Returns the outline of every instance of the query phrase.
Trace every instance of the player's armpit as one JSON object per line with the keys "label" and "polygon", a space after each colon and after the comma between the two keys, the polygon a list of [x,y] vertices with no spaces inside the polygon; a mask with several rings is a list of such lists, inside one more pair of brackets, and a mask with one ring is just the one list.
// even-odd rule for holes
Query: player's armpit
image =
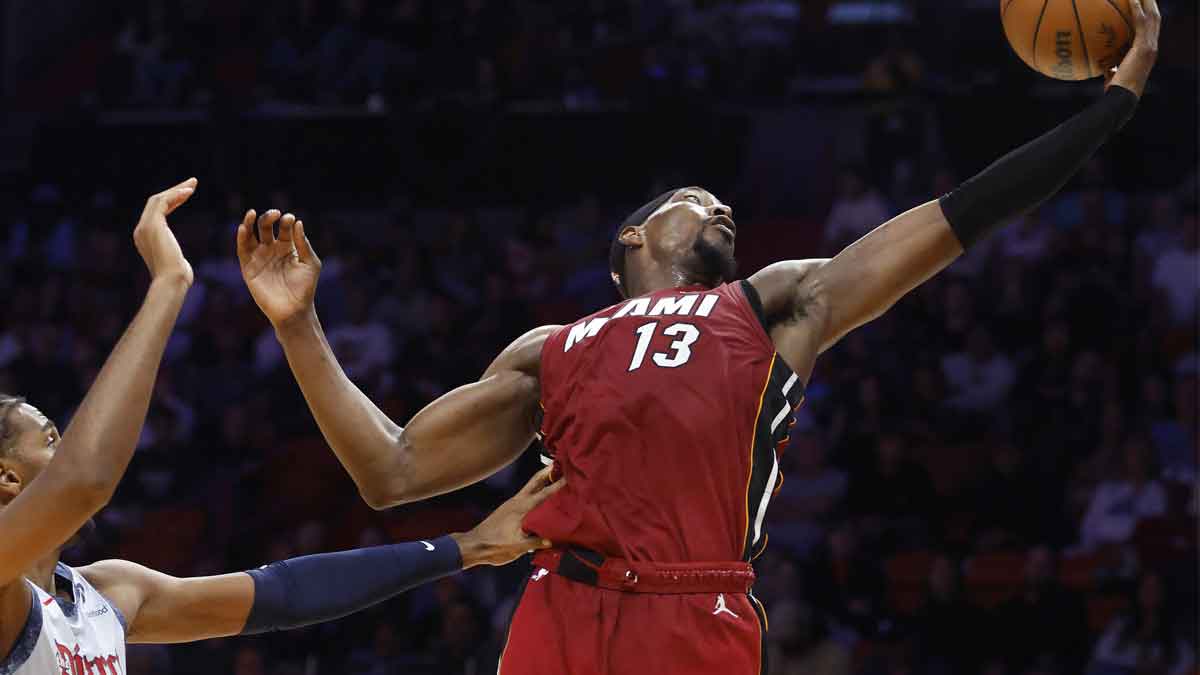
{"label": "player's armpit", "polygon": [[206,577],[176,578],[125,560],[105,560],[82,568],[78,571],[124,615],[127,625],[126,641],[130,643],[178,643],[241,634],[254,600],[254,582],[248,574],[240,573]]}
{"label": "player's armpit", "polygon": [[769,330],[769,335],[778,353],[807,386],[829,315],[826,298],[808,282],[809,276],[828,261],[827,258],[783,261],[767,266],[747,279],[758,294]]}
{"label": "player's armpit", "polygon": [[800,283],[798,292],[803,297],[821,298],[828,306],[828,316],[820,340],[820,352],[825,351],[850,331],[878,317],[907,293],[946,267],[962,253],[963,249],[937,201],[931,201],[899,215],[873,230],[807,274]]}
{"label": "player's armpit", "polygon": [[384,508],[453,491],[487,477],[512,462],[531,443],[538,428],[540,351],[546,339],[559,326],[545,326],[526,333],[515,341],[497,357],[478,382],[462,386],[442,396],[422,409],[401,432],[396,468],[388,477],[384,492],[375,494],[369,502],[374,508]]}

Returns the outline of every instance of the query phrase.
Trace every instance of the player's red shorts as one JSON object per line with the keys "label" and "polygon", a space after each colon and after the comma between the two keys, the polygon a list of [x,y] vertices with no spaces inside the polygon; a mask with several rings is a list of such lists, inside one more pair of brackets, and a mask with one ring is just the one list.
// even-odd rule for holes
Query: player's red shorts
{"label": "player's red shorts", "polygon": [[[568,552],[540,553],[511,623],[498,675],[763,675],[764,671],[765,621],[759,604],[748,593],[754,574],[745,563],[719,566],[692,565],[646,566],[631,570],[619,561],[605,561],[594,579],[586,573],[587,561]],[[563,558],[574,569],[562,569]]]}

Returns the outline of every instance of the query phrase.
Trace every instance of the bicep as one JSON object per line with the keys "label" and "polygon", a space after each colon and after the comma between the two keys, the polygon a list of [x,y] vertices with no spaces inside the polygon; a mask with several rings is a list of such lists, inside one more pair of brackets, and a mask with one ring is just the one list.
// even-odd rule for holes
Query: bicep
{"label": "bicep", "polygon": [[427,498],[469,485],[494,473],[513,461],[531,443],[538,428],[539,375],[541,347],[557,326],[545,326],[526,333],[496,358],[479,381],[456,388],[423,408],[404,429],[400,439],[401,465],[397,473],[397,490],[384,501],[384,506]]}
{"label": "bicep", "polygon": [[532,441],[537,428],[538,385],[535,377],[512,371],[501,371],[447,393],[420,411],[401,434],[400,448],[403,458],[398,479],[404,486],[402,492],[391,496],[389,501],[394,504],[418,500],[445,493],[474,483],[494,473],[514,460]]}
{"label": "bicep", "polygon": [[962,253],[961,245],[942,212],[940,204],[935,200],[914,208],[884,223],[837,254],[809,274],[807,282],[813,291],[829,299],[829,320],[822,339],[822,352],[851,330],[879,316],[903,296],[947,266]]}
{"label": "bicep", "polygon": [[127,624],[127,641],[131,643],[179,643],[239,634],[243,629],[254,600],[254,582],[248,574],[240,573],[205,577],[177,578],[128,561],[110,560],[93,564],[79,571],[124,614]]}

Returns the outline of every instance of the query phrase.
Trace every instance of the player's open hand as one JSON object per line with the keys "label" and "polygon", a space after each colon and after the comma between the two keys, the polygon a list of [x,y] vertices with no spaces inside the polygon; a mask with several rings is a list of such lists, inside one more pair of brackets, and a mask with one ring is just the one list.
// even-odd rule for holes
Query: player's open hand
{"label": "player's open hand", "polygon": [[166,219],[174,210],[187,201],[194,192],[197,185],[197,178],[190,178],[149,198],[133,233],[134,242],[150,273],[152,280],[181,282],[187,288],[193,282],[193,269],[184,256],[176,238],[170,228]]}
{"label": "player's open hand", "polygon": [[547,467],[535,474],[523,488],[467,534],[453,535],[458,542],[462,556],[464,569],[479,564],[504,565],[533,550],[547,548],[553,545],[549,541],[526,533],[521,526],[524,516],[563,487],[566,481],[551,481],[551,468]]}
{"label": "player's open hand", "polygon": [[[257,219],[258,239],[252,231],[256,222],[255,210],[249,210],[237,230],[237,252],[243,277],[256,303],[277,329],[312,310],[315,292],[321,269],[321,263],[305,235],[303,223],[290,213],[282,215],[276,210],[269,210]],[[278,236],[274,231],[278,222]]]}
{"label": "player's open hand", "polygon": [[1119,65],[1105,76],[1105,88],[1114,85],[1121,86],[1132,91],[1140,98],[1143,93],[1147,79],[1157,59],[1161,21],[1161,14],[1156,0],[1129,0],[1132,13],[1135,33],[1132,44]]}

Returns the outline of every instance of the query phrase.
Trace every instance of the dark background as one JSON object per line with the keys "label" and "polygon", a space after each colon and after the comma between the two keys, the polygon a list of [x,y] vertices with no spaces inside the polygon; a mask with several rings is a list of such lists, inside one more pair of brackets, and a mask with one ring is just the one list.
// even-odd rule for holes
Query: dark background
{"label": "dark background", "polygon": [[[702,184],[735,208],[742,274],[779,259],[826,256],[897,212],[933,197],[1087,105],[1101,85],[1053,82],[1027,69],[1004,43],[995,3],[900,0],[623,1],[375,0],[332,2],[193,0],[108,3],[10,0],[0,10],[3,62],[0,131],[0,391],[23,394],[63,426],[144,293],[146,278],[129,236],[145,196],[192,174],[201,179],[198,195],[171,220],[198,275],[164,364],[140,449],[96,536],[71,561],[118,555],[181,575],[241,570],[283,557],[468,529],[538,466],[533,452],[496,476],[455,494],[379,514],[366,509],[317,432],[267,325],[243,287],[233,254],[233,228],[246,207],[298,212],[325,262],[317,304],[334,348],[353,379],[398,422],[444,391],[475,378],[502,347],[533,325],[570,321],[618,300],[607,277],[606,246],[623,215],[667,187]],[[1197,358],[1197,67],[1195,2],[1163,0],[1163,53],[1138,114],[1053,201],[996,236],[820,359],[782,467],[787,479],[768,516],[772,547],[758,562],[757,594],[770,611],[770,673],[1150,674],[1196,670]],[[342,621],[274,636],[130,650],[131,674],[492,673],[527,561],[452,577]]]}

